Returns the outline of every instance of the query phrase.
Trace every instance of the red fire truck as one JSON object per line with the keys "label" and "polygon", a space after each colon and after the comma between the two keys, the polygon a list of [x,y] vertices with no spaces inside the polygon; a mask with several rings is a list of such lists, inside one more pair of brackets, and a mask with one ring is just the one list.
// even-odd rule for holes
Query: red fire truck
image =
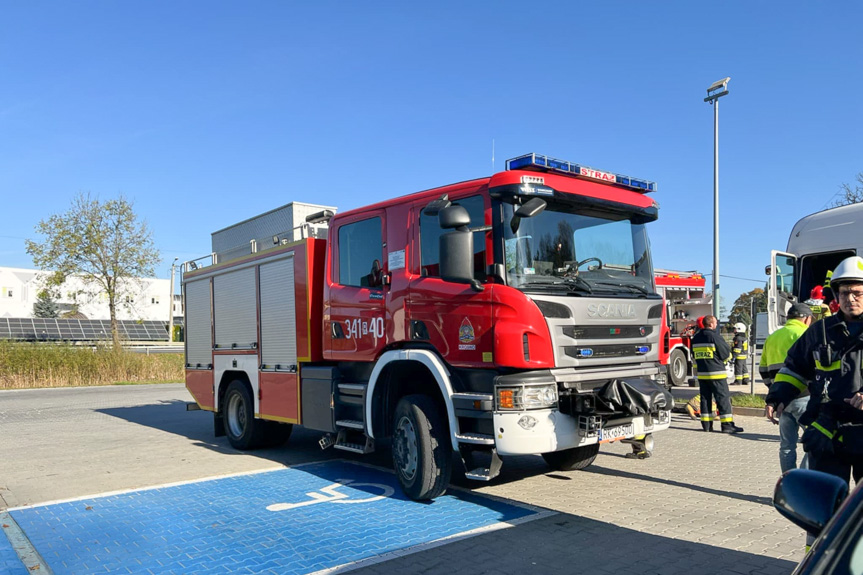
{"label": "red fire truck", "polygon": [[697,318],[712,314],[712,299],[709,294],[705,294],[705,278],[695,271],[686,272],[655,269],[655,279],[656,292],[662,296],[665,304],[663,314],[659,352],[659,360],[666,368],[666,381],[669,386],[685,384],[691,378],[693,364],[691,349],[691,338],[694,333]]}
{"label": "red fire truck", "polygon": [[654,381],[660,370],[659,349],[663,302],[655,290],[646,225],[658,217],[658,204],[646,194],[657,188],[650,182],[533,154],[507,161],[507,169],[495,175],[416,193],[335,215],[329,208],[300,217],[277,210],[213,234],[213,254],[184,264],[183,285],[186,315],[186,386],[200,408],[214,412],[215,435],[226,435],[231,445],[240,450],[283,443],[296,423],[323,433],[320,445],[363,454],[374,450],[376,440],[391,439],[393,464],[404,493],[418,501],[443,494],[450,479],[453,451],[462,458],[468,478],[487,481],[498,475],[504,456],[540,453],[553,469],[574,471],[592,464],[602,443],[623,440],[650,454],[653,433],[668,428],[673,398]]}

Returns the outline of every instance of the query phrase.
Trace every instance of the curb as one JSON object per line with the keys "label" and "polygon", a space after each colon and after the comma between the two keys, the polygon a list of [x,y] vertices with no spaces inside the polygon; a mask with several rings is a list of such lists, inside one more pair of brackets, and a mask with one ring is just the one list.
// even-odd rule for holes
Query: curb
{"label": "curb", "polygon": [[[744,407],[732,406],[732,415],[760,417],[764,415],[764,408]],[[675,403],[673,411],[679,413],[686,413],[685,407],[686,403]]]}

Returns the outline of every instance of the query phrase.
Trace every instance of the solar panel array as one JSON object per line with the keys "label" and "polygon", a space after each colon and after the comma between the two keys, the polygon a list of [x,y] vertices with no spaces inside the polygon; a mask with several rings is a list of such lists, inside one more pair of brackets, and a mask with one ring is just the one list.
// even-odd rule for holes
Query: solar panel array
{"label": "solar panel array", "polygon": [[[101,341],[111,339],[110,320],[59,319],[39,318],[0,318],[0,339],[7,339],[33,341]],[[118,327],[121,339],[132,341],[168,341],[167,322],[149,320],[145,321],[118,320]]]}

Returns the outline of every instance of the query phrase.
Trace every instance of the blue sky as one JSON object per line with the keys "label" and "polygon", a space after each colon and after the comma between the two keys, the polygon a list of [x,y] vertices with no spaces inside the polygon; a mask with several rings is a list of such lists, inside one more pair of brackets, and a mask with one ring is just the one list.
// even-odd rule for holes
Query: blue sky
{"label": "blue sky", "polygon": [[860,112],[863,4],[796,2],[430,2],[144,1],[0,2],[0,266],[33,267],[23,245],[39,220],[67,209],[73,196],[84,191],[105,199],[124,193],[148,223],[164,259],[156,275],[167,278],[171,259],[192,259],[210,252],[210,232],[294,200],[352,208],[411,192],[492,173],[492,140],[498,171],[506,158],[533,151],[655,181],[661,217],[650,229],[656,267],[711,272],[713,263],[713,109],[702,101],[711,82],[730,75],[730,94],[720,102],[720,276],[722,296],[728,308],[740,293],[762,286],[770,249],[784,249],[792,225],[803,215],[826,207],[841,185],[863,170],[863,120]]}

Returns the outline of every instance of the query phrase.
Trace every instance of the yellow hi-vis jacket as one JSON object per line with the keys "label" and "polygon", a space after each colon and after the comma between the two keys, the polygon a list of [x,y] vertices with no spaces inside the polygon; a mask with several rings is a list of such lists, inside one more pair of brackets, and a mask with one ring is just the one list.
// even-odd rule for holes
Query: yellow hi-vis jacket
{"label": "yellow hi-vis jacket", "polygon": [[784,364],[789,349],[806,330],[808,326],[799,319],[794,318],[787,321],[785,325],[769,336],[764,342],[759,368],[759,372],[763,380],[767,383],[771,383]]}

